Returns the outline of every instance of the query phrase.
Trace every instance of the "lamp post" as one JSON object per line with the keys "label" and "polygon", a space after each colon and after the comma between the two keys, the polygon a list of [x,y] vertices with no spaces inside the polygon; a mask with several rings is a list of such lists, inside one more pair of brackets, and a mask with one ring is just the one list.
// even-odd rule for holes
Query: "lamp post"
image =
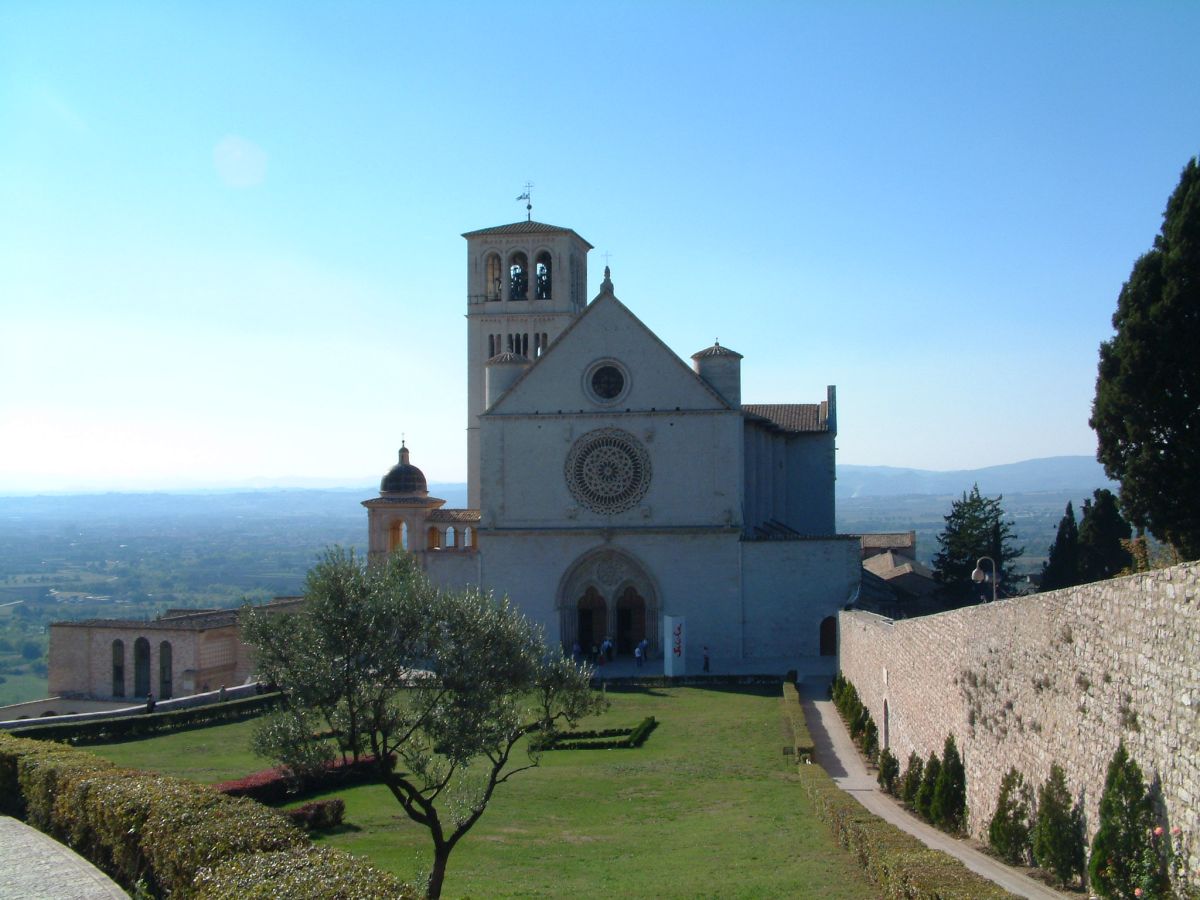
{"label": "lamp post", "polygon": [[985,559],[991,563],[992,602],[995,602],[997,598],[996,593],[997,570],[995,560],[988,556],[982,556],[977,561],[976,567],[971,574],[971,580],[980,585],[989,577],[982,569],[982,563]]}

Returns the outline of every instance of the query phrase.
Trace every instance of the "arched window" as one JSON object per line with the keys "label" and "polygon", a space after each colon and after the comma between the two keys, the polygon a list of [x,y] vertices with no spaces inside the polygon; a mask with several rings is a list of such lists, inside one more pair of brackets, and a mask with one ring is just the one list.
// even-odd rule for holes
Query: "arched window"
{"label": "arched window", "polygon": [[445,546],[448,549],[453,549],[457,547],[457,536],[455,528],[453,526],[449,526],[446,531]]}
{"label": "arched window", "polygon": [[526,300],[528,295],[528,260],[525,254],[521,252],[517,252],[510,257],[509,268],[509,300]]}
{"label": "arched window", "polygon": [[529,337],[528,332],[520,336],[521,344],[521,355],[528,356],[528,339]]}
{"label": "arched window", "polygon": [[393,552],[400,549],[407,549],[406,542],[406,524],[402,521],[393,521],[389,527],[388,551]]}
{"label": "arched window", "polygon": [[496,355],[495,340],[495,336],[489,333],[488,338],[488,359]]}
{"label": "arched window", "polygon": [[514,352],[513,341],[513,335],[510,333],[506,335],[507,352]]}
{"label": "arched window", "polygon": [[112,642],[112,697],[125,697],[125,651],[123,641],[117,639]]}
{"label": "arched window", "polygon": [[400,545],[406,552],[409,548],[409,540],[407,523],[402,522],[400,532]]}
{"label": "arched window", "polygon": [[145,637],[138,637],[134,644],[134,697],[144,697],[149,694],[151,685],[150,672],[150,643]]}
{"label": "arched window", "polygon": [[501,260],[499,254],[490,253],[486,261],[486,298],[490,301],[497,301],[501,299],[502,291]]}
{"label": "arched window", "polygon": [[464,549],[473,547],[474,534],[473,530],[470,526],[464,527],[463,544]]}
{"label": "arched window", "polygon": [[172,660],[172,647],[169,641],[161,641],[159,652],[159,680],[160,684],[159,699],[165,700],[173,697]]}
{"label": "arched window", "polygon": [[820,624],[820,656],[837,656],[837,619],[833,616],[829,616],[822,620]]}
{"label": "arched window", "polygon": [[548,252],[544,251],[537,255],[535,268],[536,284],[535,295],[536,299],[551,299],[551,289],[552,285],[551,272],[551,257]]}
{"label": "arched window", "polygon": [[427,550],[434,550],[440,549],[442,545],[441,540],[441,536],[436,526],[429,526],[427,533]]}

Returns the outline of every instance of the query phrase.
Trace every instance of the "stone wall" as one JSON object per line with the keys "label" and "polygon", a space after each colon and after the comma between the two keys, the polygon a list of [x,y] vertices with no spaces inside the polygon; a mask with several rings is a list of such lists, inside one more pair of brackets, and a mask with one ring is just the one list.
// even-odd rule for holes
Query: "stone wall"
{"label": "stone wall", "polygon": [[1200,570],[1200,563],[1189,563],[1160,571],[896,622],[864,611],[839,614],[840,667],[870,710],[885,743],[904,765],[911,751],[940,754],[946,734],[953,733],[966,763],[971,834],[984,839],[1003,775],[1013,765],[1036,785],[1047,779],[1052,761],[1064,767],[1072,793],[1083,801],[1089,837],[1094,833],[1107,765],[1121,739],[1148,779],[1159,778],[1170,824],[1184,830],[1193,870],[1200,864]]}

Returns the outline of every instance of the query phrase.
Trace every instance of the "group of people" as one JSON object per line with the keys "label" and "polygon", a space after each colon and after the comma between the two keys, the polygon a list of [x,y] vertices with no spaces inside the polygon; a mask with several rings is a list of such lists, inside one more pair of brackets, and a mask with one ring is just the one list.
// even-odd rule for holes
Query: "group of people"
{"label": "group of people", "polygon": [[[594,665],[602,667],[613,662],[616,650],[615,643],[607,636],[598,644],[591,645],[590,653],[586,654],[586,659]],[[649,652],[649,645],[647,640],[644,638],[635,645],[633,654],[638,668],[642,667],[648,658]],[[573,643],[572,654],[573,660],[578,663],[585,659],[584,649],[578,640]]]}

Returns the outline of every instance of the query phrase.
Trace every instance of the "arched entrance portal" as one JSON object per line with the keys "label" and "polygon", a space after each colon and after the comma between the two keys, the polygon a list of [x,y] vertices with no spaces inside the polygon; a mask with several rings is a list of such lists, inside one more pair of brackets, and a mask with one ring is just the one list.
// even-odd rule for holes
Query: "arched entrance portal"
{"label": "arched entrance portal", "polygon": [[643,639],[647,641],[651,655],[660,653],[658,627],[660,615],[658,592],[645,567],[628,553],[612,548],[587,553],[574,563],[561,582],[557,604],[560,618],[560,635],[564,650],[570,652],[573,641],[578,640],[585,653],[607,636],[614,640],[617,654],[632,656],[635,646]]}
{"label": "arched entrance portal", "polygon": [[820,623],[819,650],[821,656],[837,656],[837,619],[833,616],[828,616]]}
{"label": "arched entrance portal", "polygon": [[606,604],[603,598],[595,588],[589,586],[579,599],[577,605],[577,639],[585,655],[590,653],[593,647],[598,648],[606,634]]}
{"label": "arched entrance portal", "polygon": [[616,633],[617,653],[624,655],[632,655],[635,647],[645,636],[646,626],[645,601],[633,586],[627,586],[617,600]]}

